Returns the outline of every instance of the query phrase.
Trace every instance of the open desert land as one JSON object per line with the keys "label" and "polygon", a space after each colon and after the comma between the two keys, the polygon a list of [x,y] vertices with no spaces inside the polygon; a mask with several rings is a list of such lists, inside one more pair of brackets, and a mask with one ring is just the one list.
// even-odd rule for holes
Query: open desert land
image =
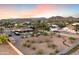
{"label": "open desert land", "polygon": [[32,37],[20,39],[14,44],[16,48],[17,47],[23,54],[27,55],[32,54],[34,55],[37,54],[45,54],[43,55],[55,54],[67,48],[68,48],[68,46],[64,44],[63,43],[65,39],[63,37],[51,36],[44,36],[43,35],[36,37]]}
{"label": "open desert land", "polygon": [[1,44],[0,47],[0,55],[18,55],[16,51],[13,50],[11,46],[9,46],[6,42],[5,44]]}

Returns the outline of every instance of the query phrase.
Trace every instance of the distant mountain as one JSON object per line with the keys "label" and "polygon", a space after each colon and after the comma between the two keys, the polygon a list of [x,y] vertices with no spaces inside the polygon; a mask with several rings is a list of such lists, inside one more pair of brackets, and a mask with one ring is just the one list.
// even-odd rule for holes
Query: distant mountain
{"label": "distant mountain", "polygon": [[21,21],[26,21],[37,20],[46,20],[46,18],[42,17],[38,18],[16,18],[4,19],[1,20],[10,20]]}
{"label": "distant mountain", "polygon": [[65,17],[59,16],[53,16],[48,19],[63,19]]}
{"label": "distant mountain", "polygon": [[52,20],[68,20],[79,21],[79,18],[71,17],[72,16],[68,17],[57,16],[53,16],[47,19]]}
{"label": "distant mountain", "polygon": [[19,21],[24,22],[25,21],[38,20],[68,20],[79,21],[79,18],[71,17],[73,16],[68,17],[58,16],[53,16],[49,18],[39,17],[41,18],[16,18],[6,19],[2,19],[2,20],[6,20]]}

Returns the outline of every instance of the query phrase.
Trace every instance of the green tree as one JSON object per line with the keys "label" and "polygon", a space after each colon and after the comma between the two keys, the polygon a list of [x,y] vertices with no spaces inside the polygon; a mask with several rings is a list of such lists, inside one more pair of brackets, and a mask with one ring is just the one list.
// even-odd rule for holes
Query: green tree
{"label": "green tree", "polygon": [[0,42],[1,44],[4,43],[9,39],[7,35],[3,34],[1,34],[0,37]]}
{"label": "green tree", "polygon": [[37,21],[33,24],[35,29],[40,30],[49,30],[49,28],[47,22],[46,22],[42,20],[39,20]]}
{"label": "green tree", "polygon": [[3,26],[7,28],[10,28],[14,26],[14,22],[13,24],[12,21],[8,20],[3,22]]}
{"label": "green tree", "polygon": [[79,25],[75,25],[74,27],[76,28],[74,28],[76,32],[79,30]]}
{"label": "green tree", "polygon": [[74,40],[76,40],[76,38],[72,36],[70,36],[69,39],[73,44]]}
{"label": "green tree", "polygon": [[0,33],[3,33],[4,29],[2,28],[0,28]]}

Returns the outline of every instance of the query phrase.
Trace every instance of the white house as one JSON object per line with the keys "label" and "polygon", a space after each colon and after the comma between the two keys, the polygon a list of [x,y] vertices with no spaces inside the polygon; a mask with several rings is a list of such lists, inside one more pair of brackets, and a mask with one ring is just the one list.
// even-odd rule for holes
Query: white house
{"label": "white house", "polygon": [[50,27],[50,31],[59,31],[59,29],[60,29],[58,25],[51,25]]}
{"label": "white house", "polygon": [[66,27],[65,27],[60,31],[63,31],[73,33],[79,33],[79,31],[75,31],[75,29],[74,29],[76,25],[79,25],[79,23],[74,23],[70,25]]}
{"label": "white house", "polygon": [[79,23],[74,23],[71,25],[76,26],[74,25],[79,25]]}
{"label": "white house", "polygon": [[76,31],[67,27],[65,27],[60,30],[62,31],[73,33],[76,33]]}

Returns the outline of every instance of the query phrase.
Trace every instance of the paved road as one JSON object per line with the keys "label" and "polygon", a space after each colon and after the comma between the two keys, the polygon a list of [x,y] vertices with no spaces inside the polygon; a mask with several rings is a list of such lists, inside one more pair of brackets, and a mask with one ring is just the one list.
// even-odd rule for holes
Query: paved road
{"label": "paved road", "polygon": [[[75,48],[75,47],[79,45],[79,41],[77,42],[72,46],[58,53],[57,55],[66,55],[71,54],[71,50]],[[73,51],[72,53],[74,53]],[[78,52],[78,54],[79,54],[79,53]]]}
{"label": "paved road", "polygon": [[13,40],[17,40],[16,41],[22,38],[20,37],[22,36],[18,36],[16,35],[8,29],[5,29],[4,32],[9,35],[9,34],[13,35],[11,37],[15,39]]}

